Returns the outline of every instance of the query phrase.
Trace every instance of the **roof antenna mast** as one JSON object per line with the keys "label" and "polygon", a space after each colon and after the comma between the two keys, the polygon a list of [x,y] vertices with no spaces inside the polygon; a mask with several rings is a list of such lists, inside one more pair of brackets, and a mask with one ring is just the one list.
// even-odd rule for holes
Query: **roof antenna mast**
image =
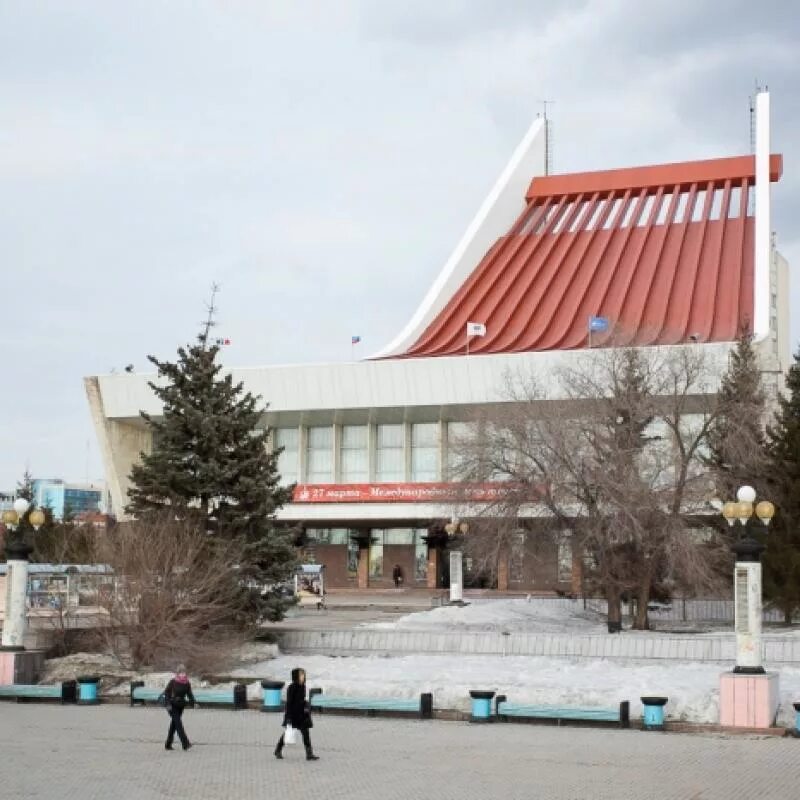
{"label": "roof antenna mast", "polygon": [[545,124],[545,174],[549,175],[553,173],[553,132],[552,121],[547,117],[548,106],[554,105],[556,101],[550,100],[542,100],[543,112],[543,117]]}
{"label": "roof antenna mast", "polygon": [[207,318],[202,324],[202,331],[198,338],[205,347],[207,344],[210,331],[216,324],[215,317],[217,309],[216,310],[215,299],[220,290],[219,284],[213,283],[211,287],[211,292],[210,301],[206,304],[207,312]]}

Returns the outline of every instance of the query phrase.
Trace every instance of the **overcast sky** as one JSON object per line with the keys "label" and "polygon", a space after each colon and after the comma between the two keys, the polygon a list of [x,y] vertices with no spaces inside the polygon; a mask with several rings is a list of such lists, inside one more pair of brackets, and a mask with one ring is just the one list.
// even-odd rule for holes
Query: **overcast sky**
{"label": "overcast sky", "polygon": [[[794,3],[744,0],[574,0],[357,0],[81,1],[0,0],[0,232],[3,380],[0,408],[0,489],[12,486],[28,464],[36,476],[101,477],[102,471],[81,377],[133,365],[144,370],[148,352],[165,358],[196,333],[210,283],[221,283],[219,333],[233,340],[223,355],[228,366],[350,359],[350,335],[361,335],[363,357],[385,345],[404,326],[545,99],[553,100],[556,172],[734,155],[749,152],[748,97],[757,78],[772,90],[773,150],[785,153],[785,176],[773,191],[778,246],[800,270],[800,182],[798,178],[800,24]],[[800,280],[793,278],[793,305],[800,310]],[[793,318],[793,346],[800,338],[800,312]]]}

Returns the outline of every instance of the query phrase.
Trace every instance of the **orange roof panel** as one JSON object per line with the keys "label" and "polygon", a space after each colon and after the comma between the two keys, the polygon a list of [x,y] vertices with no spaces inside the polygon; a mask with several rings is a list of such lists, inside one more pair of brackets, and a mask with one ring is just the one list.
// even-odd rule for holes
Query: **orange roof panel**
{"label": "orange roof panel", "polygon": [[[469,353],[482,354],[582,348],[589,343],[589,318],[605,317],[610,329],[593,343],[599,345],[608,338],[636,345],[675,344],[696,336],[699,341],[733,341],[743,327],[752,328],[754,265],[754,219],[749,205],[755,167],[752,155],[735,158],[537,178],[529,186],[526,208],[506,235],[499,239],[404,356],[415,357],[462,354],[466,351],[468,321],[486,325],[486,336],[470,338]],[[781,155],[771,156],[771,180],[778,180],[782,170]]]}

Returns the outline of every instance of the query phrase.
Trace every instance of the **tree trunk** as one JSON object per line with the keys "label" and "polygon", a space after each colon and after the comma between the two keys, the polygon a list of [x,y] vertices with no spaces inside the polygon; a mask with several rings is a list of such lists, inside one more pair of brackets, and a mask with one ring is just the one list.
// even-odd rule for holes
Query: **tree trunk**
{"label": "tree trunk", "polygon": [[632,626],[634,630],[649,630],[649,622],[648,609],[652,583],[651,569],[647,568],[641,577],[638,589],[636,612]]}
{"label": "tree trunk", "polygon": [[793,607],[787,605],[783,610],[784,616],[784,624],[791,625],[793,621]]}
{"label": "tree trunk", "polygon": [[608,633],[620,632],[622,628],[622,620],[621,593],[617,587],[606,587],[606,596],[608,608],[607,623],[608,621]]}

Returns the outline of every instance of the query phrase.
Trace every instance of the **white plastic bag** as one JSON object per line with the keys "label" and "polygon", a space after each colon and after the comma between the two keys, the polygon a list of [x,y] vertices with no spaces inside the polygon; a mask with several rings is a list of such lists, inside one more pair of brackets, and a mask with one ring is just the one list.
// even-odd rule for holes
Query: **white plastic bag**
{"label": "white plastic bag", "polygon": [[284,737],[284,745],[293,745],[297,743],[297,737],[298,731],[289,724],[287,724],[285,728]]}

